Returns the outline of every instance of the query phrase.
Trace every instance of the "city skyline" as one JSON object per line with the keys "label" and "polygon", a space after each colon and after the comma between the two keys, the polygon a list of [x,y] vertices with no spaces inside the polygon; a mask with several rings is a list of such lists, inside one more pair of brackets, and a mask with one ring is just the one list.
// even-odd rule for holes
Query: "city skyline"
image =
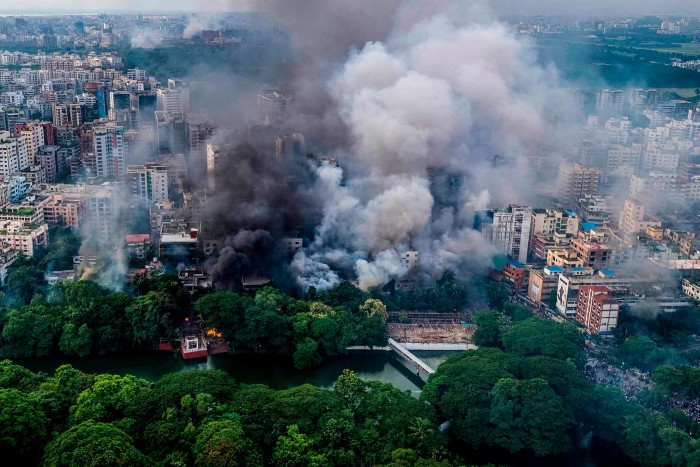
{"label": "city skyline", "polygon": [[[0,15],[6,16],[23,15],[50,15],[54,14],[71,15],[106,13],[121,14],[159,14],[208,13],[273,11],[282,4],[277,0],[215,0],[204,2],[189,0],[173,0],[164,5],[162,1],[154,0],[126,0],[119,3],[102,1],[82,0],[54,0],[50,2],[39,0],[29,0],[18,6],[0,6]],[[516,15],[640,15],[683,15],[700,13],[700,4],[692,0],[630,0],[611,2],[603,0],[537,0],[529,1],[507,0],[470,2],[489,8],[501,16]],[[428,3],[447,6],[452,1],[434,0]]]}

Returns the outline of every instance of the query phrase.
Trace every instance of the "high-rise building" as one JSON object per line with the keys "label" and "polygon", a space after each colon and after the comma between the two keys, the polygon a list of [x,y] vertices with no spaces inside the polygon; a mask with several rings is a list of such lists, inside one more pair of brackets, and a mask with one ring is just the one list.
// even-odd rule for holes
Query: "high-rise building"
{"label": "high-rise building", "polygon": [[125,172],[124,156],[125,150],[125,143],[123,135],[123,127],[119,126],[105,125],[101,125],[94,128],[94,151],[96,162],[96,176],[112,179],[122,179]]}
{"label": "high-rise building", "polygon": [[149,204],[164,201],[168,199],[168,170],[166,166],[153,163],[147,163],[143,165],[127,166],[125,177],[133,195],[144,203]]}
{"label": "high-rise building", "polygon": [[128,69],[127,72],[127,78],[131,80],[145,80],[146,78],[146,70],[136,68],[132,69]]}
{"label": "high-rise building", "polygon": [[39,148],[45,144],[44,129],[40,122],[32,121],[34,122],[28,122],[17,128],[17,134],[26,137],[25,141],[26,141],[28,165],[36,165],[36,158]]}
{"label": "high-rise building", "polygon": [[45,222],[52,224],[58,223],[60,221],[75,229],[81,229],[87,215],[88,205],[88,199],[85,194],[71,193],[57,193],[51,195],[48,201],[42,204]]}
{"label": "high-rise building", "polygon": [[17,174],[28,166],[26,139],[25,135],[15,138],[10,137],[10,132],[0,132],[0,175],[6,177]]}
{"label": "high-rise building", "polygon": [[534,209],[532,216],[532,223],[530,244],[529,246],[531,254],[535,257],[546,260],[549,250],[564,247],[569,244],[571,238],[577,234],[579,225],[579,219],[575,212],[552,209]]}
{"label": "high-rise building", "polygon": [[658,90],[653,89],[636,89],[632,91],[631,102],[631,107],[636,108],[655,107],[659,100]]}
{"label": "high-rise building", "polygon": [[623,210],[620,215],[619,224],[619,228],[625,235],[630,236],[637,234],[641,231],[645,231],[649,227],[661,227],[661,220],[655,219],[645,218],[645,208],[642,203],[634,199],[625,199]]}
{"label": "high-rise building", "polygon": [[185,133],[187,140],[188,157],[189,167],[193,172],[192,177],[198,179],[205,174],[205,170],[207,161],[207,144],[214,133],[215,129],[214,124],[201,114],[196,114],[192,115],[188,115],[185,120]]}
{"label": "high-rise building", "polygon": [[560,195],[570,200],[576,201],[582,198],[586,195],[593,195],[597,193],[600,174],[599,169],[592,167],[586,167],[580,164],[565,164],[560,166],[558,177],[558,190]]}
{"label": "high-rise building", "polygon": [[178,88],[161,89],[157,90],[157,109],[172,114],[185,114],[189,108],[189,89],[185,87],[176,87]]}
{"label": "high-rise building", "polygon": [[94,236],[102,243],[108,243],[115,240],[114,236],[116,229],[116,225],[118,212],[117,205],[117,186],[109,184],[103,184],[96,190],[89,194],[88,217],[88,224]]}
{"label": "high-rise building", "polygon": [[542,269],[530,269],[528,276],[528,297],[536,303],[544,302],[548,302],[552,291],[556,291],[558,284],[560,274],[566,272],[563,268],[556,266],[548,266]]}
{"label": "high-rise building", "polygon": [[37,163],[42,168],[44,181],[48,183],[55,183],[57,180],[59,172],[59,166],[58,153],[60,149],[58,146],[43,146],[40,147],[36,157]]}
{"label": "high-rise building", "polygon": [[303,135],[299,133],[295,133],[293,134],[289,134],[279,135],[275,141],[275,157],[277,158],[303,155],[305,148],[305,141]]}
{"label": "high-rise building", "polygon": [[131,93],[124,91],[110,91],[109,110],[108,116],[111,121],[123,122],[127,120],[127,114],[131,107]]}
{"label": "high-rise building", "polygon": [[83,122],[80,104],[74,103],[68,104],[67,102],[62,104],[54,104],[52,108],[53,121],[53,125],[57,127],[70,126],[77,127]]}
{"label": "high-rise building", "polygon": [[501,252],[522,263],[526,262],[531,231],[532,215],[532,207],[511,205],[506,209],[475,211],[474,222],[474,229],[481,232],[484,237],[488,240]]}
{"label": "high-rise building", "polygon": [[155,111],[156,127],[157,153],[164,154],[170,153],[175,154],[183,154],[186,148],[185,127],[184,120],[181,114],[172,114],[162,111]]}
{"label": "high-rise building", "polygon": [[579,220],[575,212],[571,211],[566,211],[555,209],[534,209],[532,212],[532,234],[547,234],[551,235],[555,233],[561,233],[574,235],[578,232]]}
{"label": "high-rise building", "polygon": [[653,211],[671,206],[676,206],[683,202],[685,194],[679,187],[679,175],[673,172],[652,170],[645,176],[641,176],[633,175],[630,180],[629,198],[638,200],[644,205],[646,209]]}
{"label": "high-rise building", "polygon": [[267,90],[262,90],[257,96],[257,100],[258,116],[261,121],[268,123],[274,123],[285,119],[288,113],[289,107],[292,101],[292,97],[288,94]]}
{"label": "high-rise building", "polygon": [[614,298],[610,288],[605,286],[581,286],[579,289],[576,311],[576,320],[585,326],[586,332],[591,335],[610,332],[617,324],[618,317],[621,304],[620,300]]}
{"label": "high-rise building", "polygon": [[222,157],[225,157],[233,151],[233,145],[227,144],[216,144],[208,143],[206,147],[207,159],[207,174],[208,186],[210,190],[214,190],[216,186],[217,174],[217,168]]}
{"label": "high-rise building", "polygon": [[152,124],[155,122],[155,118],[154,113],[157,109],[157,94],[152,92],[143,92],[138,95],[138,105],[139,119],[142,124]]}
{"label": "high-rise building", "polygon": [[624,104],[624,95],[622,90],[615,90],[605,89],[597,92],[597,99],[596,106],[597,110],[619,110],[623,108]]}
{"label": "high-rise building", "polygon": [[30,224],[17,220],[0,220],[0,243],[7,244],[12,248],[23,253],[27,257],[32,257],[35,251],[41,247],[46,248],[48,244],[48,226],[44,223],[38,225]]}

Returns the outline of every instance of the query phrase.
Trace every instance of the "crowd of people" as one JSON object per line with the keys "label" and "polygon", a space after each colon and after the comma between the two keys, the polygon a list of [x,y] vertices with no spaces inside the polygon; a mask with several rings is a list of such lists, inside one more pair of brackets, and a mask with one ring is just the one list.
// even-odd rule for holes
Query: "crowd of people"
{"label": "crowd of people", "polygon": [[606,384],[619,387],[627,399],[635,399],[640,392],[645,389],[651,389],[651,384],[649,374],[635,368],[620,369],[611,365],[606,362],[591,357],[587,362],[584,369],[584,373],[588,379],[599,384]]}
{"label": "crowd of people", "polygon": [[685,414],[696,422],[700,422],[700,400],[696,399],[692,399],[682,398],[675,396],[669,401],[669,406],[672,408],[677,408],[683,411]]}

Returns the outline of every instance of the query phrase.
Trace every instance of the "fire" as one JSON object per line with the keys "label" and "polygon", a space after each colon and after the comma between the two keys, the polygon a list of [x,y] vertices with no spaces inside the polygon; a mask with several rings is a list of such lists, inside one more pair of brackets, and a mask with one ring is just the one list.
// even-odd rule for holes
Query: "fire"
{"label": "fire", "polygon": [[222,337],[222,334],[215,329],[216,328],[212,328],[207,331],[207,335],[209,336],[218,337]]}

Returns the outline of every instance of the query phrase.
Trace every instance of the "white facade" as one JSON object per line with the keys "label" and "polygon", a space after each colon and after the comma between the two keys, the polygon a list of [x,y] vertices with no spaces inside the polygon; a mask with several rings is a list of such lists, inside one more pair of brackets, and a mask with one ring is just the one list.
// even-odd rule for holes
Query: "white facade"
{"label": "white facade", "polygon": [[159,111],[164,111],[173,114],[183,114],[189,109],[189,90],[186,88],[176,88],[174,89],[159,89],[157,92],[157,107]]}
{"label": "white facade", "polygon": [[682,289],[684,294],[692,298],[697,301],[700,301],[700,285],[687,279],[683,279],[682,284]]}
{"label": "white facade", "polygon": [[8,131],[0,132],[0,176],[7,177],[17,174],[23,169],[29,166],[28,161],[26,141],[26,137],[22,136],[15,138],[11,138]]}
{"label": "white facade", "polygon": [[532,207],[511,205],[507,209],[483,211],[476,212],[475,226],[482,234],[489,241],[501,252],[522,263],[526,263],[531,232],[532,218]]}
{"label": "white facade", "polygon": [[125,172],[124,158],[125,148],[125,143],[123,135],[123,127],[119,126],[111,126],[106,125],[95,127],[93,145],[96,161],[96,176],[114,179],[122,179]]}
{"label": "white facade", "polygon": [[133,194],[145,203],[152,203],[164,201],[168,199],[168,174],[166,166],[150,164],[139,166],[128,166],[126,172],[128,177],[131,181],[131,186]]}

